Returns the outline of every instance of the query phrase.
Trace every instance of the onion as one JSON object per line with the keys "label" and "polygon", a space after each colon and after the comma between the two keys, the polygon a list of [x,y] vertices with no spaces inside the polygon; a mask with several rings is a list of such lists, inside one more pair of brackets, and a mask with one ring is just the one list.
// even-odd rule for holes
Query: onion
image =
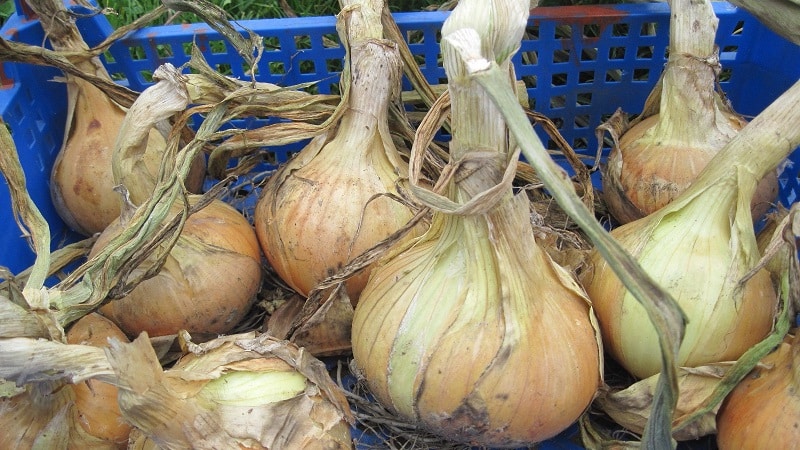
{"label": "onion", "polygon": [[[397,200],[399,183],[407,176],[407,168],[392,140],[388,126],[389,104],[399,96],[402,64],[396,44],[383,39],[380,17],[384,1],[373,1],[370,7],[363,5],[344,10],[340,15],[342,39],[349,42],[347,69],[343,74],[344,90],[344,112],[336,126],[315,138],[298,154],[269,179],[255,210],[254,221],[259,240],[269,262],[281,278],[295,290],[305,296],[321,281],[336,273],[354,258],[406,224],[412,217],[411,210]],[[347,292],[354,305],[370,273],[368,268],[346,281]]]}
{"label": "onion", "polygon": [[348,420],[352,418],[346,399],[330,377],[323,364],[292,344],[275,340],[266,335],[257,338],[252,334],[221,337],[201,345],[183,343],[190,351],[167,371],[163,371],[144,334],[128,345],[115,342],[108,352],[110,362],[120,380],[119,402],[124,416],[141,432],[131,444],[132,448],[175,448],[322,449],[352,449]]}
{"label": "onion", "polygon": [[[85,235],[91,235],[101,231],[121,214],[119,198],[112,188],[118,183],[112,174],[112,156],[118,134],[127,110],[111,99],[91,82],[72,74],[65,73],[68,97],[67,120],[64,141],[55,161],[51,175],[51,192],[55,208],[67,225],[74,230]],[[56,51],[87,52],[88,48],[61,0],[33,1],[30,6],[36,12],[47,35]],[[147,150],[142,156],[148,177],[155,180],[166,143],[164,136],[156,129],[148,129],[145,141]],[[85,73],[105,80],[112,81],[99,58],[93,57],[76,61],[76,67]],[[185,181],[187,188],[194,192],[199,192],[204,178],[204,159],[198,158],[190,174]]]}
{"label": "onion", "polygon": [[[526,194],[513,195],[511,185],[518,152],[509,151],[508,132],[502,116],[482,88],[470,78],[451,41],[462,28],[476,28],[485,46],[470,47],[512,74],[510,58],[517,49],[529,15],[529,1],[505,1],[462,0],[444,23],[442,49],[452,105],[450,160],[451,178],[439,180],[448,196],[437,196],[412,184],[419,199],[435,209],[430,229],[416,240],[396,245],[375,267],[357,305],[352,328],[354,362],[378,402],[415,425],[454,441],[489,447],[518,447],[532,444],[556,435],[575,421],[592,401],[602,378],[600,342],[588,299],[570,273],[553,262],[534,237]],[[428,142],[418,134],[412,152],[412,168]],[[438,120],[429,114],[419,129]]]}
{"label": "onion", "polygon": [[[59,448],[68,449],[119,449],[126,448],[129,426],[122,422],[116,404],[116,389],[100,380],[88,379],[81,371],[93,371],[99,366],[97,356],[102,356],[102,350],[96,347],[104,345],[104,339],[109,336],[125,338],[121,332],[97,314],[90,314],[74,324],[66,337],[70,340],[79,340],[86,345],[65,345],[50,339],[51,332],[42,327],[49,319],[41,311],[32,314],[0,294],[0,314],[4,323],[13,318],[19,323],[12,327],[4,327],[0,343],[3,365],[0,369],[0,415],[0,449],[19,449]],[[89,329],[93,336],[86,336]]]}
{"label": "onion", "polygon": [[[90,379],[72,386],[75,396],[75,406],[79,424],[91,435],[116,444],[121,449],[127,448],[127,444],[131,426],[122,419],[117,400],[117,388],[110,384],[94,379]],[[113,338],[123,342],[127,342],[127,336],[112,322],[96,313],[90,313],[79,320],[72,325],[66,335],[67,344],[81,344],[102,347],[108,346],[108,339]]]}
{"label": "onion", "polygon": [[[800,93],[798,82],[747,125],[711,162],[693,184],[671,203],[651,215],[612,230],[611,234],[631,253],[650,276],[669,291],[685,313],[687,320],[686,331],[676,363],[680,366],[695,367],[711,363],[737,360],[742,353],[765,337],[771,328],[777,307],[777,298],[768,272],[763,269],[755,270],[760,258],[749,205],[760,179],[779,165],[784,158],[800,144],[800,113],[795,104]],[[658,373],[661,367],[657,334],[642,309],[596,251],[590,258],[595,270],[584,279],[584,285],[595,306],[607,351],[636,377],[644,378]]]}
{"label": "onion", "polygon": [[[224,333],[232,329],[250,309],[260,285],[262,271],[259,245],[253,228],[240,212],[219,200],[214,200],[186,219],[177,241],[162,242],[157,250],[130,275],[143,276],[168,251],[161,268],[155,276],[142,282],[121,299],[113,300],[100,308],[101,313],[116,323],[132,338],[145,331],[154,336],[174,334],[183,329],[193,332]],[[131,202],[144,203],[153,191],[153,186],[141,173],[142,155],[148,127],[184,109],[189,102],[182,75],[168,63],[157,69],[154,74],[157,83],[144,91],[132,106],[123,124],[114,156],[114,173],[129,189]],[[123,215],[109,225],[99,236],[90,253],[90,258],[97,254],[115,237],[125,230],[130,218],[126,208]],[[183,211],[183,202],[176,202],[171,209],[173,217]],[[200,196],[187,196],[189,207],[198,205]]]}
{"label": "onion", "polygon": [[[248,312],[259,289],[262,271],[259,247],[253,228],[240,212],[221,201],[216,200],[188,218],[179,237],[169,253],[160,271],[153,277],[142,282],[123,298],[110,301],[99,309],[102,314],[116,323],[131,337],[145,331],[154,336],[174,334],[183,329],[193,332],[212,333],[224,333],[230,331]],[[124,222],[117,219],[100,235],[91,252],[91,258],[126,227]],[[153,255],[141,267],[148,267],[157,256]],[[130,276],[141,275],[142,269],[137,269]],[[172,210],[176,215],[181,207],[175,206]]]}
{"label": "onion", "polygon": [[[706,7],[687,7],[688,0],[672,0],[671,7],[674,13],[670,22],[670,56],[661,79],[648,100],[643,113],[632,127],[626,130],[610,151],[603,177],[603,187],[609,211],[621,223],[626,223],[649,214],[663,207],[688,187],[710,160],[747,123],[732,108],[717,88],[720,69],[718,51],[714,42],[718,21],[709,3]],[[777,172],[771,171],[763,180],[752,200],[753,216],[757,220],[768,210],[778,191]]]}
{"label": "onion", "polygon": [[761,363],[727,396],[717,415],[717,444],[720,449],[762,449],[767,442],[771,448],[793,448],[800,439],[800,405],[798,405],[798,374],[800,374],[800,334],[789,336],[771,353],[762,359]]}

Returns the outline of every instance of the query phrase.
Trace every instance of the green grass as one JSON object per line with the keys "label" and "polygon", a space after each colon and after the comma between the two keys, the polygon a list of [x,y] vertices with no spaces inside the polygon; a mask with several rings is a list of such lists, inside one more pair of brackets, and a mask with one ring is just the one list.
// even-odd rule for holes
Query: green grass
{"label": "green grass", "polygon": [[[274,18],[286,17],[286,13],[282,7],[280,0],[210,0],[214,3],[222,7],[235,19]],[[155,7],[161,4],[160,0],[97,0],[101,6],[112,8],[116,13],[107,16],[113,27],[129,23]],[[330,15],[336,14],[340,10],[338,0],[286,0],[287,5],[299,16]],[[444,0],[390,0],[390,9],[394,11],[418,11],[441,4]],[[541,6],[557,6],[578,4],[619,3],[623,0],[541,0]],[[14,11],[14,3],[10,0],[0,0],[0,26]],[[193,22],[198,20],[192,15],[184,13],[174,19],[180,22]],[[168,18],[164,17],[162,21],[154,24],[159,24]]]}

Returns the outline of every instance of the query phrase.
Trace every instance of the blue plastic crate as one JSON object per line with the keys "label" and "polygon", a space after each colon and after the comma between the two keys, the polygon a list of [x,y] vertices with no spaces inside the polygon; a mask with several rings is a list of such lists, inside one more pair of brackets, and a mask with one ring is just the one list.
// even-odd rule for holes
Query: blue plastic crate
{"label": "blue plastic crate", "polygon": [[[518,76],[526,83],[532,108],[554,120],[567,142],[590,161],[594,159],[596,146],[595,127],[620,107],[629,112],[638,113],[666,63],[670,11],[665,3],[597,6],[537,8],[531,14],[527,36],[514,60]],[[54,248],[75,238],[61,221],[51,203],[49,191],[50,170],[63,138],[66,102],[65,86],[51,80],[61,74],[58,70],[23,64],[1,63],[0,68],[0,114],[11,128],[27,176],[29,192],[51,225]],[[725,79],[721,84],[737,112],[754,116],[800,77],[800,48],[776,36],[746,12],[724,2],[713,3],[720,22],[717,37]],[[318,81],[318,92],[329,93],[337,84],[340,73],[330,67],[340,67],[344,53],[335,30],[334,16],[240,21],[241,25],[263,36],[268,45],[256,69],[258,80],[284,85]],[[112,46],[102,57],[110,73],[131,89],[141,91],[150,84],[150,74],[165,61],[178,67],[188,61],[193,41],[198,44],[209,64],[246,79],[247,68],[234,49],[206,24],[151,27],[138,31]],[[441,25],[447,16],[446,12],[397,13],[394,18],[404,33],[425,77],[432,83],[446,83],[439,47]],[[16,273],[31,265],[34,256],[12,218],[7,186],[0,182],[0,264]],[[1,37],[37,45],[45,41],[39,23],[26,12],[21,0],[15,0],[19,13],[11,17],[0,30]],[[102,15],[80,18],[77,23],[88,45],[97,45],[112,32],[111,26]],[[782,174],[780,198],[787,205],[795,202],[800,192],[797,163]],[[569,440],[575,428],[540,447],[544,449],[574,449],[581,448]],[[271,149],[280,163],[303,144]],[[252,127],[264,124],[256,119],[237,122],[235,126]],[[548,147],[556,147],[541,130],[537,130]],[[800,164],[800,151],[791,158]]]}

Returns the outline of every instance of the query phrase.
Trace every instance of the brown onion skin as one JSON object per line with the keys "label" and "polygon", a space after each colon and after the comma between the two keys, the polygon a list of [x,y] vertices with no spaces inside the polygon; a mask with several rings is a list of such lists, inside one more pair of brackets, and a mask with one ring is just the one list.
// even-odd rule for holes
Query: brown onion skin
{"label": "brown onion skin", "polygon": [[[73,385],[72,388],[75,393],[75,409],[78,416],[78,423],[90,434],[106,441],[115,442],[120,449],[127,448],[128,437],[132,427],[122,419],[117,399],[118,389],[113,385],[93,379]],[[128,342],[126,335],[111,321],[97,313],[90,313],[74,323],[66,334],[67,343],[90,345],[98,347],[108,347],[108,338],[115,338],[122,342]]]}
{"label": "brown onion skin", "polygon": [[[144,281],[123,298],[109,301],[98,310],[117,324],[131,338],[145,331],[151,336],[162,336],[176,333],[180,330],[202,333],[225,333],[233,328],[247,313],[260,286],[262,271],[259,246],[252,225],[235,209],[221,201],[215,201],[189,217],[186,222],[182,233],[158,275]],[[94,255],[122,230],[121,222],[115,221],[99,237],[89,256]]]}
{"label": "brown onion skin", "polygon": [[[115,183],[112,171],[112,158],[115,141],[126,112],[90,83],[73,77],[69,82],[75,91],[76,99],[72,123],[64,146],[57,156],[51,175],[51,194],[57,211],[68,226],[75,231],[88,236],[102,231],[120,215],[120,196],[113,189]],[[156,130],[151,130],[145,154],[143,158],[150,174],[157,174],[166,142],[163,136]],[[189,176],[185,182],[190,192],[200,192],[205,172],[204,158],[197,158]]]}
{"label": "brown onion skin", "polygon": [[[611,149],[603,176],[603,187],[605,199],[611,214],[621,225],[646,216],[662,208],[687,188],[718,151],[722,148],[733,135],[727,137],[720,135],[709,143],[692,147],[668,145],[647,140],[640,141],[659,121],[660,115],[656,114],[643,120],[632,127],[620,138],[619,146]],[[776,172],[772,172],[760,182],[751,204],[754,220],[760,219],[772,205],[778,193],[778,181]],[[728,125],[731,130],[739,131],[746,123],[732,113],[728,118]]]}
{"label": "brown onion skin", "polygon": [[795,338],[793,342],[785,341],[773,352],[762,359],[761,364],[736,386],[724,401],[717,415],[717,445],[722,450],[758,450],[766,448],[785,449],[796,448],[800,439],[800,392],[798,392],[800,368],[800,342]]}

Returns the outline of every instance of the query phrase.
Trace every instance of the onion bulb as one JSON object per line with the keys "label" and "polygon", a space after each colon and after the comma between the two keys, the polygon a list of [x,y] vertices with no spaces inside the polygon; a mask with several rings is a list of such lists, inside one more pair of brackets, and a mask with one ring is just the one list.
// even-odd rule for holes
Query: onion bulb
{"label": "onion bulb", "polygon": [[800,440],[800,396],[800,378],[800,334],[789,336],[770,354],[763,358],[758,366],[734,388],[724,401],[717,415],[717,443],[720,450],[733,449],[742,450],[763,448],[767,444],[773,448],[794,448]]}
{"label": "onion bulb", "polygon": [[[159,249],[130,274],[135,277],[149,271],[161,253],[169,251],[157,275],[142,282],[121,299],[113,300],[100,308],[101,313],[116,323],[131,338],[145,331],[154,336],[174,334],[182,329],[205,333],[224,333],[232,329],[248,311],[260,286],[262,271],[259,245],[253,227],[239,211],[219,200],[213,201],[188,217],[176,242],[162,242]],[[127,188],[133,203],[144,203],[154,186],[142,177],[138,176],[147,128],[185,108],[188,103],[188,97],[182,76],[172,65],[164,64],[153,73],[157,83],[144,91],[132,106],[122,126],[119,141],[114,154],[114,172]],[[136,207],[129,204],[119,218],[106,227],[95,243],[89,256],[94,256],[125,229],[130,217],[127,210]],[[182,213],[183,202],[176,202],[170,211],[175,215]],[[201,197],[188,195],[188,205],[196,205]]]}
{"label": "onion bulb", "polygon": [[[744,128],[720,151],[692,185],[672,202],[649,216],[616,228],[610,232],[653,279],[667,290],[683,310],[687,320],[685,335],[676,362],[679,366],[696,367],[712,363],[737,360],[749,348],[763,339],[771,330],[778,300],[768,271],[761,269],[751,273],[760,259],[750,206],[758,181],[767,173],[774,170],[800,143],[800,111],[795,107],[800,91],[800,83],[796,83]],[[595,307],[607,350],[629,372],[640,379],[659,373],[661,366],[658,336],[643,310],[596,251],[590,257],[593,271],[584,278],[584,285]]]}
{"label": "onion bulb", "polygon": [[[98,310],[117,324],[129,336],[135,336],[145,330],[152,336],[172,335],[183,329],[193,332],[210,333],[224,333],[230,331],[248,312],[259,289],[262,272],[259,246],[252,226],[237,210],[221,201],[215,200],[186,219],[183,230],[168,255],[160,271],[154,277],[144,280],[123,298],[111,300]],[[91,258],[126,228],[122,220],[116,220],[99,236],[90,253]],[[135,269],[131,276],[138,276],[143,269]],[[173,212],[177,214],[181,206],[173,206]],[[151,263],[145,262],[140,267],[148,267]],[[196,202],[197,198],[191,198],[190,203]]]}
{"label": "onion bulb", "polygon": [[[482,88],[469,78],[449,39],[463,28],[477,28],[485,45],[478,49],[511,73],[510,58],[519,45],[529,12],[529,1],[461,1],[444,24],[442,50],[452,104],[450,155],[454,173],[444,187],[449,201],[476,206],[470,214],[434,211],[430,229],[414,241],[397,244],[375,267],[357,305],[352,328],[354,363],[377,400],[400,417],[449,440],[488,447],[520,447],[542,441],[563,431],[581,415],[593,399],[601,380],[601,348],[590,304],[582,289],[567,271],[554,263],[534,237],[526,193],[513,195],[509,175],[516,166],[517,153],[509,151],[508,133],[501,115]],[[503,187],[496,196],[480,195],[495,186]],[[414,148],[424,141],[418,134]],[[474,202],[492,200],[479,207]]]}
{"label": "onion bulb", "polygon": [[[121,331],[94,312],[77,321],[67,333],[67,339],[85,344],[68,346],[51,340],[47,331],[37,332],[35,322],[46,323],[45,314],[33,314],[14,304],[0,295],[0,310],[5,320],[15,316],[28,324],[14,337],[4,334],[0,341],[3,364],[0,384],[0,449],[60,449],[79,450],[88,448],[113,450],[126,448],[130,426],[123,422],[117,407],[116,388],[99,380],[76,377],[73,373],[86,369],[93,370],[103,352],[98,347],[105,345],[108,337],[125,338]],[[71,371],[78,380],[74,383],[60,374]]]}
{"label": "onion bulb", "polygon": [[[603,190],[609,210],[616,220],[623,224],[642,217],[663,207],[688,187],[715,154],[737,134],[747,122],[733,110],[717,88],[720,69],[718,50],[714,42],[718,21],[709,2],[690,1],[700,6],[688,6],[689,0],[673,0],[670,4],[674,12],[670,22],[670,53],[666,67],[645,108],[653,110],[653,115],[642,114],[635,124],[624,132],[610,152],[603,175]],[[752,200],[753,216],[757,220],[768,210],[778,191],[777,173],[772,171],[765,176]]]}
{"label": "onion bulb", "polygon": [[[116,444],[120,448],[126,448],[131,426],[122,419],[117,400],[117,387],[97,379],[89,379],[72,386],[75,396],[75,406],[79,424],[89,433],[97,437]],[[93,312],[83,317],[72,325],[66,335],[67,344],[75,344],[92,345],[98,347],[108,347],[108,338],[114,338],[122,342],[127,342],[127,337],[115,324],[97,313]]]}
{"label": "onion bulb", "polygon": [[120,380],[119,402],[123,416],[140,430],[131,448],[183,449],[188,448],[215,449],[352,449],[348,420],[352,418],[346,399],[327,373],[324,364],[288,342],[275,340],[265,335],[227,335],[200,345],[186,344],[189,351],[169,370],[163,371],[145,335],[140,336],[131,344],[114,343],[108,353],[110,362]]}
{"label": "onion bulb", "polygon": [[[84,235],[91,235],[101,231],[121,214],[119,198],[113,188],[118,182],[112,174],[112,156],[119,130],[127,113],[126,109],[111,99],[90,81],[68,73],[65,77],[67,89],[67,120],[63,144],[55,160],[51,175],[51,194],[56,210],[70,228]],[[88,52],[88,48],[65,7],[63,1],[48,0],[29,3],[31,7],[36,12],[54,49],[72,52]],[[141,155],[149,179],[155,179],[166,143],[164,136],[157,129],[148,129],[145,140],[147,151]],[[90,75],[111,81],[109,74],[98,57],[80,59],[75,62],[77,68]],[[203,181],[205,164],[203,158],[197,158],[193,170],[185,181],[187,188],[194,192],[199,192]]]}
{"label": "onion bulb", "polygon": [[[343,74],[343,82],[347,83],[343,116],[333,128],[315,138],[269,179],[257,204],[254,216],[256,231],[266,257],[279,276],[296,291],[305,296],[321,281],[336,273],[354,258],[405,225],[412,217],[411,209],[397,200],[399,183],[407,176],[407,165],[403,162],[390,134],[388,123],[389,104],[399,96],[402,64],[396,44],[383,39],[380,17],[384,1],[372,1],[376,5],[345,9],[340,15],[340,36],[349,42],[347,69]],[[346,280],[346,290],[354,305],[370,273],[368,268]]]}

